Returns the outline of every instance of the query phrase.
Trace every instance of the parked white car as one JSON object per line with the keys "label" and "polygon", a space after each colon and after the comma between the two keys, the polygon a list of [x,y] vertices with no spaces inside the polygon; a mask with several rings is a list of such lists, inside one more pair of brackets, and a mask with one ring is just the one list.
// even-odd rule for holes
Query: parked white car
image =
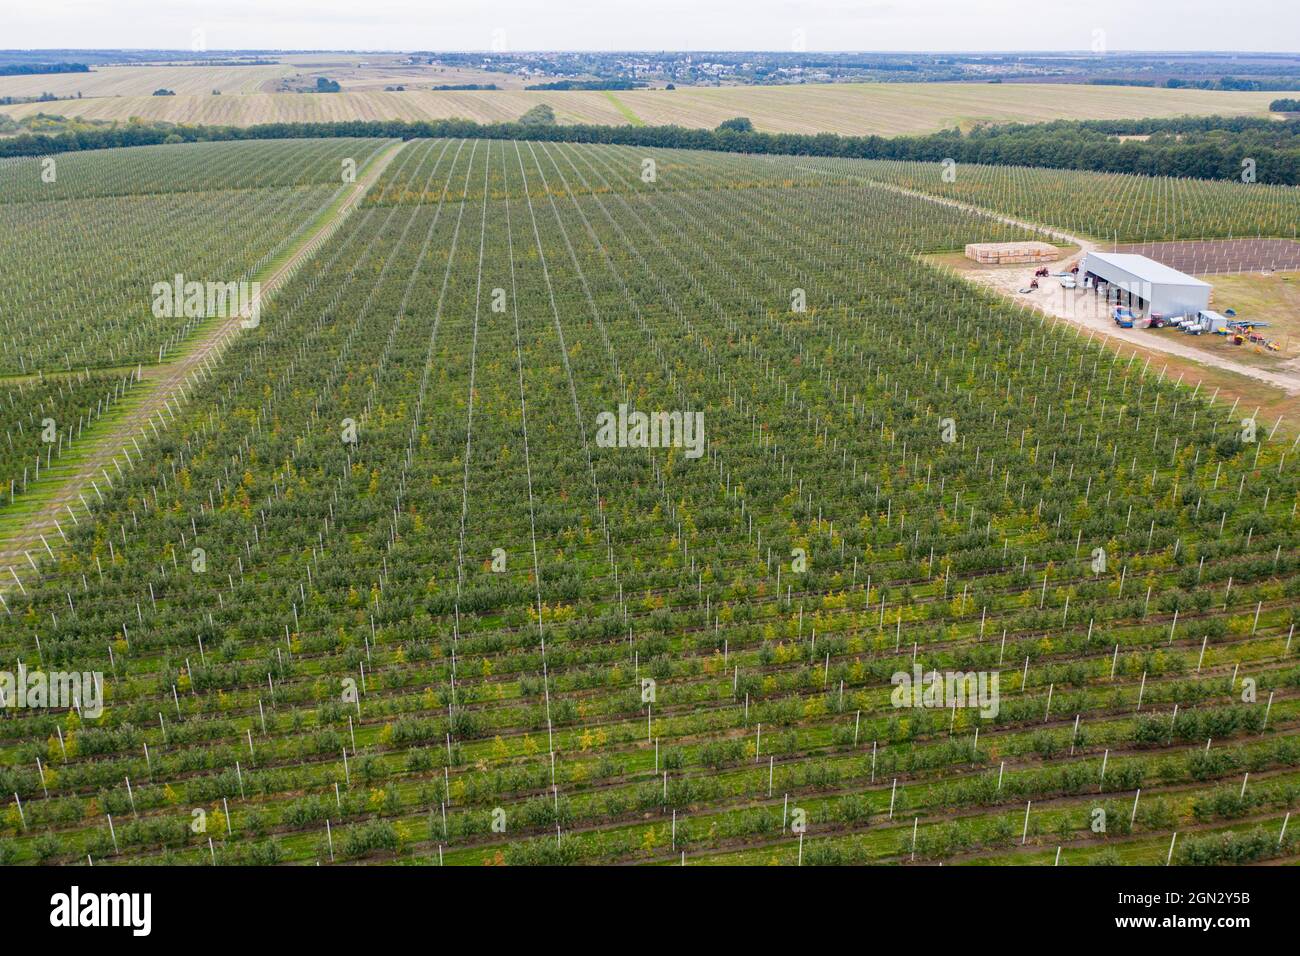
{"label": "parked white car", "polygon": [[1063,289],[1073,289],[1077,287],[1077,282],[1074,276],[1066,274],[1060,278],[1060,283]]}

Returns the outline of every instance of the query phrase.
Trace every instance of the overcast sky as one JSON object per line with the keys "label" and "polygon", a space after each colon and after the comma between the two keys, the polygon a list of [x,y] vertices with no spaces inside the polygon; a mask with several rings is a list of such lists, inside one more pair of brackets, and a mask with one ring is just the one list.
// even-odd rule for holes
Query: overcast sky
{"label": "overcast sky", "polygon": [[494,34],[511,50],[790,50],[800,30],[807,50],[1090,50],[1100,36],[1108,50],[1219,50],[1294,51],[1300,47],[1300,0],[1072,0],[630,0],[271,0],[0,0],[0,48],[191,48],[195,30],[201,30],[208,49],[257,49],[478,50],[492,48]]}

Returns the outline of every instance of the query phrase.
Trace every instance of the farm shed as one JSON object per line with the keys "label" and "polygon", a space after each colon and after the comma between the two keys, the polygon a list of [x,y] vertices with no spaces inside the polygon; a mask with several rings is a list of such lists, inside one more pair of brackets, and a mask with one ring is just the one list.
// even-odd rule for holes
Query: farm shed
{"label": "farm shed", "polygon": [[1203,328],[1206,332],[1215,333],[1228,328],[1229,320],[1224,316],[1217,312],[1209,310],[1203,310],[1198,313],[1198,318]]}
{"label": "farm shed", "polygon": [[1080,267],[1080,275],[1092,279],[1092,285],[1100,291],[1112,288],[1118,291],[1119,303],[1141,311],[1169,315],[1194,314],[1208,307],[1211,289],[1209,284],[1141,255],[1095,251],[1087,253]]}
{"label": "farm shed", "polygon": [[1058,258],[1060,250],[1048,243],[1039,241],[1022,241],[1020,242],[990,242],[970,243],[965,246],[965,256],[981,264],[995,264],[1041,262],[1051,261]]}

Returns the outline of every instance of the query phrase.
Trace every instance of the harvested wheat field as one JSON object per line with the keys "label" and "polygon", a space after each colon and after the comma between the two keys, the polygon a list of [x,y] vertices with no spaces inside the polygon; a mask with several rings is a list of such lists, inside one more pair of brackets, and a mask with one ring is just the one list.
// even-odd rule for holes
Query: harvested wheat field
{"label": "harvested wheat field", "polygon": [[[622,91],[612,95],[594,91],[530,92],[512,90],[435,92],[430,90],[342,92],[337,94],[253,93],[237,96],[212,97],[207,84],[193,96],[178,88],[176,97],[150,97],[151,88],[166,85],[161,77],[139,95],[90,100],[22,104],[3,109],[14,118],[40,112],[102,120],[125,120],[132,117],[181,123],[251,125],[260,123],[350,120],[432,120],[456,117],[486,122],[514,119],[539,102],[551,105],[561,123],[625,124],[633,117],[646,123],[711,128],[730,116],[747,115],[761,131],[887,135],[926,132],[987,122],[1156,117],[1190,114],[1267,115],[1271,94],[1044,84],[850,84]],[[59,77],[11,78],[29,85],[36,80],[69,82],[85,73]],[[174,75],[194,68],[176,67],[167,74],[168,89],[182,81]],[[285,71],[286,67],[228,68],[241,73],[260,69]]]}
{"label": "harvested wheat field", "polygon": [[[255,92],[282,76],[296,72],[295,68],[281,64],[237,66],[180,65],[172,66],[96,66],[88,73],[39,74],[0,77],[0,96],[36,97],[48,92],[60,97],[107,98],[151,97],[156,89],[174,90],[178,99],[194,96],[211,97],[213,90],[220,90],[223,95]],[[49,108],[45,112],[63,113],[64,103],[33,104]],[[14,116],[17,108],[7,107],[5,111]]]}
{"label": "harvested wheat field", "polygon": [[712,126],[735,114],[749,116],[759,130],[807,133],[827,131],[845,134],[883,134],[923,133],[954,126],[967,127],[979,122],[1045,121],[1056,119],[1098,119],[1210,113],[1229,115],[1267,112],[1269,95],[1071,85],[939,83],[907,84],[900,83],[728,88],[698,88],[620,93],[619,97],[648,124],[673,123],[689,126]]}

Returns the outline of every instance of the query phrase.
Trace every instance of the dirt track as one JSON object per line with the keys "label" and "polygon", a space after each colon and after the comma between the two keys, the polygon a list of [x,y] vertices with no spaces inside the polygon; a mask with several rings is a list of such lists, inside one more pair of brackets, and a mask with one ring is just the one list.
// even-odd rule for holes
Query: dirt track
{"label": "dirt track", "polygon": [[[1300,394],[1300,369],[1291,361],[1281,370],[1266,370],[1205,352],[1177,341],[1170,330],[1122,329],[1115,325],[1104,302],[1090,290],[1064,290],[1054,276],[1040,282],[1040,288],[1024,295],[1017,290],[1028,287],[1033,278],[1035,264],[1011,266],[988,266],[954,271],[957,275],[1001,293],[1020,304],[1069,322],[1096,334],[1119,340],[1150,353],[1163,353],[1239,374],[1283,390],[1288,396]],[[1018,226],[1079,247],[1077,252],[1048,267],[1054,272],[1066,270],[1085,253],[1099,248],[1098,242],[1051,227],[1006,216],[972,204],[924,193],[864,177],[850,177],[880,188],[978,214],[1004,223]],[[814,167],[799,167],[810,172],[826,172]]]}
{"label": "dirt track", "polygon": [[[1184,343],[1182,333],[1172,329],[1122,329],[1115,325],[1105,300],[1091,290],[1062,288],[1054,275],[1040,281],[1040,288],[1024,295],[1017,290],[1028,287],[1035,269],[1031,266],[999,267],[957,272],[969,280],[1000,292],[1022,304],[1077,325],[1099,335],[1122,341],[1144,351],[1178,357],[1243,375],[1281,389],[1289,395],[1300,394],[1300,373],[1289,370],[1268,370],[1209,353]],[[1069,270],[1061,268],[1079,257],[1075,256],[1049,266],[1053,272]]]}
{"label": "dirt track", "polygon": [[[132,438],[137,434],[150,435],[150,422],[156,415],[163,424],[170,420],[169,402],[173,408],[186,399],[187,389],[202,377],[241,329],[242,318],[238,316],[212,324],[187,344],[183,353],[175,360],[143,368],[144,385],[137,386],[148,390],[141,402],[91,447],[73,475],[40,508],[31,514],[22,528],[9,535],[0,548],[0,568],[8,566],[0,580],[0,593],[15,587],[14,575],[32,575],[32,566],[25,552],[45,553],[42,536],[53,544],[61,541],[56,521],[68,519],[68,508],[82,504],[79,496],[95,497],[94,486],[115,475],[119,467],[129,467],[134,462]],[[342,201],[303,239],[296,250],[273,273],[261,282],[264,301],[285,285],[299,267],[325,243],[365,195],[404,144],[396,142],[374,158]]]}

